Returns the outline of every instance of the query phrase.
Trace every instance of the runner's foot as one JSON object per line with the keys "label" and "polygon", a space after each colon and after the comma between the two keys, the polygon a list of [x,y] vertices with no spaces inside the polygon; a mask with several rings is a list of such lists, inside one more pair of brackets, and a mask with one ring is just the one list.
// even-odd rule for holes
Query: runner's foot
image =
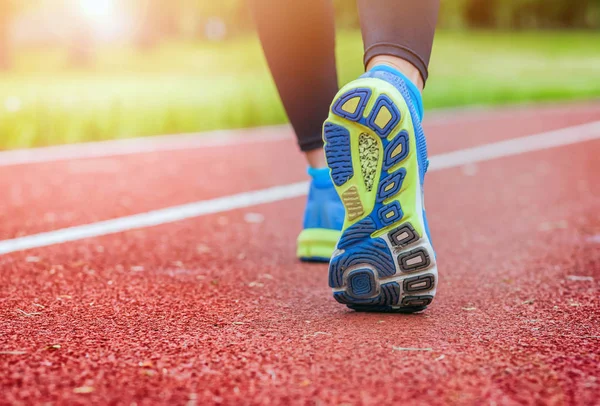
{"label": "runner's foot", "polygon": [[297,255],[301,260],[306,261],[329,262],[340,236],[340,232],[344,219],[344,208],[337,194],[330,176],[329,168],[315,169],[310,167],[308,172],[312,179],[304,219],[304,230],[300,233],[297,243]]}
{"label": "runner's foot", "polygon": [[336,96],[324,128],[325,151],[333,182],[346,210],[342,235],[329,266],[329,282],[336,300],[355,310],[413,312],[425,309],[434,298],[438,278],[435,254],[431,245],[423,201],[423,183],[428,164],[426,143],[421,124],[422,109],[419,90],[399,72],[386,66],[376,66],[360,78],[343,87]]}

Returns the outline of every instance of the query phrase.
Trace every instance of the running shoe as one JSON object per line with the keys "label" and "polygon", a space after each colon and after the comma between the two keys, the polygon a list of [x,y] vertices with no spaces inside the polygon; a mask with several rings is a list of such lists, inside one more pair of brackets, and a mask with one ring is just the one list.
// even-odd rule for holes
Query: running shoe
{"label": "running shoe", "polygon": [[345,211],[331,180],[329,168],[316,169],[309,167],[308,172],[311,178],[311,183],[304,218],[303,230],[300,234],[297,241],[297,257],[304,261],[315,262],[329,262],[332,254],[340,237],[340,232],[344,221]]}
{"label": "running shoe", "polygon": [[345,218],[340,239],[329,265],[329,284],[337,301],[357,311],[388,311],[409,313],[424,310],[435,297],[438,276],[435,253],[432,247],[423,201],[423,184],[428,165],[426,141],[421,124],[422,108],[419,90],[400,72],[386,66],[378,66],[342,88],[335,97],[328,117],[324,125],[325,152],[332,180],[345,208]]}

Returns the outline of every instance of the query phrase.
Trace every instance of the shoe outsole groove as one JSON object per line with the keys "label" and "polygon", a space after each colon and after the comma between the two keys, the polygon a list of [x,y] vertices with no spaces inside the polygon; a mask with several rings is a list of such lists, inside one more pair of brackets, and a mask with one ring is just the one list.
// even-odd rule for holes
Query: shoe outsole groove
{"label": "shoe outsole groove", "polygon": [[344,284],[344,275],[345,271],[352,267],[360,265],[367,265],[377,271],[377,277],[382,278],[391,277],[397,273],[394,258],[388,246],[384,240],[380,238],[370,238],[364,240],[359,244],[347,249],[341,254],[333,258],[330,263],[329,278],[329,285],[333,288],[341,288]]}
{"label": "shoe outsole groove", "polygon": [[[381,137],[387,137],[393,128],[399,123],[401,116],[398,109],[389,97],[385,95],[381,95],[377,100],[366,122],[368,127]],[[383,127],[380,127],[377,123],[378,117],[382,109],[386,109],[391,117]]]}
{"label": "shoe outsole groove", "polygon": [[427,274],[425,275],[408,278],[403,281],[403,286],[404,292],[412,292],[425,291],[429,290],[433,287],[435,279],[433,274]]}
{"label": "shoe outsole groove", "polygon": [[376,297],[368,298],[357,298],[353,297],[347,292],[334,292],[334,298],[340,303],[348,305],[375,305],[379,306],[384,305],[391,306],[397,303],[400,297],[400,285],[396,282],[390,282],[381,285],[379,292]]}
{"label": "shoe outsole groove", "polygon": [[397,201],[393,201],[387,205],[380,208],[377,213],[381,223],[387,226],[392,224],[399,220],[403,217],[403,213],[399,203]]}
{"label": "shoe outsole groove", "polygon": [[[332,109],[338,116],[346,118],[346,119],[355,121],[362,117],[365,108],[367,103],[370,98],[371,94],[371,89],[367,88],[358,88],[350,91],[338,98],[333,105]],[[341,108],[345,105],[345,103],[357,97],[359,98],[356,108],[354,112],[349,112]]]}
{"label": "shoe outsole groove", "polygon": [[387,199],[395,195],[400,191],[406,172],[405,168],[401,168],[399,171],[390,175],[381,181],[379,187],[377,197],[377,202],[382,202]]}
{"label": "shoe outsole groove", "polygon": [[377,287],[373,271],[369,269],[357,269],[348,274],[348,292],[351,296],[359,299],[362,298],[368,298],[376,294]]}
{"label": "shoe outsole groove", "polygon": [[404,297],[402,301],[402,305],[406,306],[417,307],[423,307],[427,306],[432,302],[433,298],[433,296],[428,295],[426,296],[408,296]]}
{"label": "shoe outsole groove", "polygon": [[387,146],[384,152],[384,156],[383,169],[388,170],[403,161],[408,155],[410,151],[409,134],[405,131],[401,131]]}
{"label": "shoe outsole groove", "polygon": [[409,222],[391,231],[388,235],[388,237],[393,245],[397,247],[402,248],[414,243],[418,241],[420,238],[418,234]]}
{"label": "shoe outsole groove", "polygon": [[405,253],[398,256],[398,261],[401,267],[403,272],[412,272],[428,268],[431,263],[429,255],[426,249],[422,248],[418,248]]}
{"label": "shoe outsole groove", "polygon": [[376,224],[368,217],[364,219],[348,228],[342,235],[338,243],[338,249],[345,249],[359,243],[365,239],[369,238],[373,233],[377,231]]}
{"label": "shoe outsole groove", "polygon": [[324,138],[326,142],[325,151],[327,161],[331,171],[331,176],[334,183],[338,186],[340,186],[347,182],[354,174],[352,162],[350,143],[350,135],[347,129],[338,125],[327,123],[324,127]]}

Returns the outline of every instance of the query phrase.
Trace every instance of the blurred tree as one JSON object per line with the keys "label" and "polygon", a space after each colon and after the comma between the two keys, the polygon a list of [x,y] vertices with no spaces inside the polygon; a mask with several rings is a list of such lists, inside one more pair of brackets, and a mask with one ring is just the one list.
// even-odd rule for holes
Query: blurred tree
{"label": "blurred tree", "polygon": [[550,11],[550,15],[546,18],[552,23],[552,27],[563,28],[580,27],[585,28],[587,24],[586,20],[586,16],[591,9],[591,0],[579,0],[567,2],[560,0],[552,0],[553,6]]}
{"label": "blurred tree", "polygon": [[496,0],[468,0],[464,7],[464,18],[468,26],[476,28],[493,27],[496,25]]}
{"label": "blurred tree", "polygon": [[[127,8],[134,21],[135,43],[140,49],[151,49],[163,39],[172,38],[200,38],[214,40],[222,40],[238,35],[246,35],[252,28],[252,22],[247,9],[247,0],[141,0],[113,0],[121,7]],[[600,27],[600,0],[442,0],[440,25],[444,27],[457,28],[469,27],[511,29],[536,29],[595,28]],[[9,36],[11,23],[16,14],[33,10],[37,11],[43,7],[64,7],[68,16],[65,21],[76,33],[72,38],[69,49],[72,63],[81,67],[93,63],[95,39],[93,30],[77,11],[76,4],[81,0],[0,0],[0,69],[7,69],[10,65],[11,57]],[[341,29],[356,29],[360,27],[355,0],[333,0],[336,11],[336,26]]]}
{"label": "blurred tree", "polygon": [[[457,19],[450,14],[460,14],[463,22],[467,27],[484,28],[523,29],[556,29],[591,28],[600,26],[600,0],[442,0],[442,11],[441,20],[443,25],[449,21],[453,22]],[[456,26],[455,22],[451,26]]]}

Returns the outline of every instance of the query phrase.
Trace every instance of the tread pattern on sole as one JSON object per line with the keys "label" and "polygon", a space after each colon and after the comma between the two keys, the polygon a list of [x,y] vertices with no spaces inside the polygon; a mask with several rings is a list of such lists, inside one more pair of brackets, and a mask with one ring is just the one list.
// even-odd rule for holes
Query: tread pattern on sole
{"label": "tread pattern on sole", "polygon": [[403,212],[399,202],[397,201],[393,201],[387,205],[383,206],[378,210],[377,214],[379,219],[384,226],[390,225],[400,220],[403,216]]}
{"label": "tread pattern on sole", "polygon": [[382,202],[387,199],[393,196],[399,192],[402,186],[402,184],[406,175],[406,171],[403,167],[396,172],[389,175],[387,177],[380,181],[377,197],[377,202]]}
{"label": "tread pattern on sole", "polygon": [[366,268],[362,269],[357,269],[348,274],[348,286],[347,293],[353,297],[359,299],[373,297],[377,292],[377,285],[374,273],[369,269]]}
{"label": "tread pattern on sole", "polygon": [[427,306],[432,302],[433,298],[433,296],[429,295],[425,295],[423,296],[410,296],[404,297],[402,301],[402,305],[408,307],[412,307],[423,308]]}
{"label": "tread pattern on sole", "polygon": [[[371,89],[367,88],[357,88],[351,90],[340,97],[336,100],[332,107],[332,112],[339,116],[353,121],[357,121],[361,119],[367,103],[371,95]],[[353,112],[347,111],[343,109],[345,104],[355,98],[359,98],[356,104],[356,108]]]}
{"label": "tread pattern on sole", "polygon": [[365,133],[361,133],[358,141],[360,164],[361,162],[361,170],[363,177],[365,186],[368,192],[371,191],[376,180],[375,178],[379,161],[379,147],[376,140],[370,135]]}
{"label": "tread pattern on sole", "polygon": [[383,169],[387,171],[388,170],[402,161],[407,157],[410,151],[409,148],[409,134],[404,129],[392,139],[385,148],[384,153]]}
{"label": "tread pattern on sole", "polygon": [[364,210],[359,194],[358,190],[354,185],[341,194],[341,199],[345,207],[347,216],[350,221],[352,221],[360,217],[364,214]]}
{"label": "tread pattern on sole", "polygon": [[399,227],[389,232],[388,237],[392,244],[397,247],[402,248],[418,241],[420,237],[414,228],[410,223],[405,223]]}
{"label": "tread pattern on sole", "polygon": [[363,299],[351,297],[347,292],[335,292],[334,295],[335,299],[340,303],[348,305],[386,305],[390,306],[398,304],[400,297],[400,285],[396,282],[390,282],[381,285],[379,294],[376,297]]}
{"label": "tread pattern on sole", "polygon": [[[387,137],[393,128],[395,128],[401,117],[400,112],[397,107],[387,95],[383,94],[378,97],[378,98],[366,122],[367,125],[377,134],[381,137]],[[387,111],[388,118],[382,128],[378,123],[379,118],[382,113]]]}
{"label": "tread pattern on sole", "polygon": [[402,253],[398,256],[398,262],[403,272],[413,272],[424,269],[428,268],[431,263],[430,257],[426,249],[421,247],[410,251]]}
{"label": "tread pattern on sole", "polygon": [[430,290],[434,285],[435,278],[433,274],[427,274],[425,275],[408,278],[403,281],[403,288],[404,292],[414,292]]}
{"label": "tread pattern on sole", "polygon": [[331,171],[331,176],[333,181],[337,186],[341,186],[353,177],[354,173],[351,156],[350,139],[349,131],[345,127],[330,123],[325,123],[324,128],[324,137],[326,142],[325,149],[326,158]]}
{"label": "tread pattern on sole", "polygon": [[341,254],[335,257],[331,261],[329,271],[329,286],[333,288],[339,288],[343,286],[344,282],[344,272],[351,267],[357,265],[368,265],[375,269],[379,278],[384,278],[392,276],[396,273],[396,268],[393,257],[385,241],[380,238],[366,239],[360,244],[347,249]]}
{"label": "tread pattern on sole", "polygon": [[353,245],[357,244],[366,239],[370,238],[371,234],[377,230],[376,225],[370,217],[365,217],[367,218],[361,220],[357,223],[349,227],[342,235],[337,245],[338,249],[345,249]]}

